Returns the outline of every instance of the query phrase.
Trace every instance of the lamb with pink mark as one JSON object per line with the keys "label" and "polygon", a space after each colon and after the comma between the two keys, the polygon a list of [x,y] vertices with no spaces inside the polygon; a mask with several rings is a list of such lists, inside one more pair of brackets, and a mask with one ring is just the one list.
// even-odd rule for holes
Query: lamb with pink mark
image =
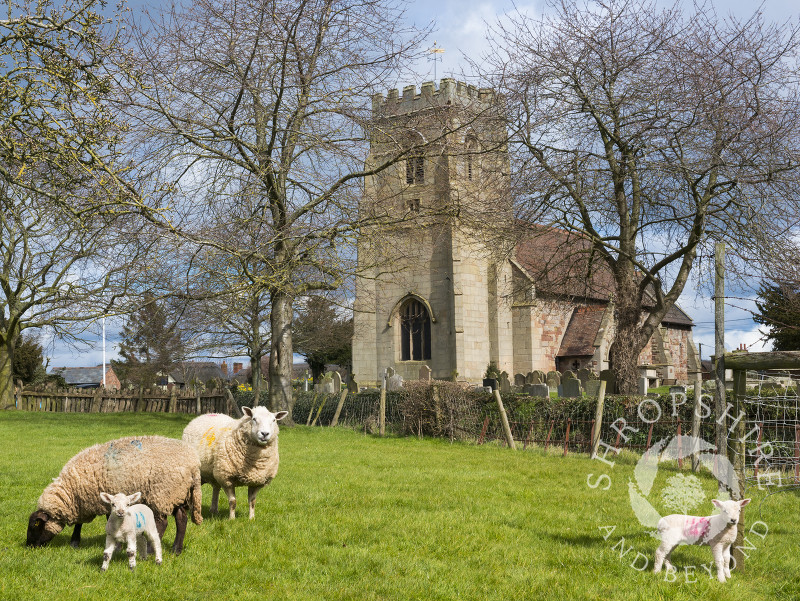
{"label": "lamb with pink mark", "polygon": [[679,544],[710,545],[717,570],[717,579],[723,584],[730,576],[731,547],[737,537],[737,525],[741,517],[741,509],[749,503],[751,499],[721,501],[713,498],[712,502],[720,512],[711,516],[701,517],[673,514],[660,519],[657,526],[661,542],[655,554],[654,572],[659,573],[663,564],[671,570],[675,569],[669,560],[671,553]]}

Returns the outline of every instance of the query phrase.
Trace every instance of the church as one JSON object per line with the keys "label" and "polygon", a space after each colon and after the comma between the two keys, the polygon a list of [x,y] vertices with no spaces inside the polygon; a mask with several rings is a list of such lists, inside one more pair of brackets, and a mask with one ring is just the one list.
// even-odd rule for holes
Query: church
{"label": "church", "polygon": [[[418,379],[422,366],[430,368],[431,377],[479,383],[491,362],[510,375],[538,370],[610,369],[609,352],[614,336],[613,279],[605,263],[592,261],[589,242],[564,230],[521,223],[513,217],[504,121],[497,111],[494,92],[443,78],[438,89],[433,82],[391,91],[372,100],[374,122],[367,168],[387,162],[381,159],[405,143],[410,150],[402,160],[366,179],[361,204],[362,218],[374,217],[374,225],[364,227],[358,243],[358,270],[354,306],[353,375],[360,384],[377,384],[387,366],[407,380]],[[688,383],[690,373],[699,369],[699,359],[692,337],[693,321],[677,305],[670,310],[638,358],[641,373],[653,383]],[[424,143],[425,152],[413,150]]]}

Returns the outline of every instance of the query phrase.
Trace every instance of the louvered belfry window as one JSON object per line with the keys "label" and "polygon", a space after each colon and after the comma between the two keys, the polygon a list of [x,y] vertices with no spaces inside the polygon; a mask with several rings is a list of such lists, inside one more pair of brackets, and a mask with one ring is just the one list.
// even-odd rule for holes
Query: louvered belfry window
{"label": "louvered belfry window", "polygon": [[431,359],[431,339],[430,316],[424,304],[417,299],[410,299],[402,305],[400,311],[401,333],[401,361],[419,361]]}

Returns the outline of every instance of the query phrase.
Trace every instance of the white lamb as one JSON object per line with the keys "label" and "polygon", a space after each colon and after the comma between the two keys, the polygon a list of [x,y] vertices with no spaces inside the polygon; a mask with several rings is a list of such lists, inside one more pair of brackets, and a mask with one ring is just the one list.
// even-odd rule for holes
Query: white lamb
{"label": "white lamb", "polygon": [[657,526],[661,540],[661,544],[656,551],[655,558],[654,572],[659,572],[664,564],[670,569],[675,569],[669,560],[671,552],[680,544],[710,545],[716,568],[719,582],[724,583],[730,576],[731,547],[737,536],[737,525],[740,519],[741,509],[749,503],[751,499],[720,501],[714,498],[712,502],[721,513],[706,517],[701,517],[673,514],[660,519]]}
{"label": "white lamb", "polygon": [[194,419],[185,427],[182,439],[197,450],[201,464],[201,481],[212,485],[211,513],[217,513],[220,487],[228,498],[230,520],[235,518],[236,502],[235,487],[248,486],[249,519],[255,519],[255,501],[258,491],[269,483],[277,475],[279,463],[278,443],[279,421],[289,414],[285,411],[273,413],[264,407],[242,407],[244,416],[237,420],[222,414],[205,414]]}
{"label": "white lamb", "polygon": [[118,543],[126,542],[130,570],[134,570],[136,564],[137,537],[140,544],[140,553],[143,560],[147,558],[147,541],[151,544],[155,551],[155,561],[158,566],[162,563],[162,551],[160,539],[156,527],[156,522],[152,510],[144,504],[133,504],[140,500],[142,494],[138,492],[130,495],[119,493],[113,496],[101,491],[100,497],[111,509],[106,528],[106,541],[101,570],[106,571]]}

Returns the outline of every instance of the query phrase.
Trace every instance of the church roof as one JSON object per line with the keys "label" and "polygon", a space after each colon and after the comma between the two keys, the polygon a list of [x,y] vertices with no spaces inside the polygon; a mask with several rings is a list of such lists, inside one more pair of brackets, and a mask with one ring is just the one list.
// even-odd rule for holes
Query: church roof
{"label": "church roof", "polygon": [[575,308],[562,340],[557,356],[561,357],[572,356],[592,356],[595,351],[595,342],[607,306],[601,305],[589,305]]}
{"label": "church roof", "polygon": [[[529,227],[532,234],[518,243],[515,250],[515,258],[533,280],[537,294],[564,296],[607,303],[614,293],[615,283],[612,271],[608,265],[592,248],[591,242],[583,236],[566,230],[550,227],[534,225]],[[693,321],[679,306],[673,305],[664,316],[661,323],[674,325],[693,326]],[[651,302],[654,298],[648,292],[647,297]],[[645,300],[645,306],[651,305]]]}

